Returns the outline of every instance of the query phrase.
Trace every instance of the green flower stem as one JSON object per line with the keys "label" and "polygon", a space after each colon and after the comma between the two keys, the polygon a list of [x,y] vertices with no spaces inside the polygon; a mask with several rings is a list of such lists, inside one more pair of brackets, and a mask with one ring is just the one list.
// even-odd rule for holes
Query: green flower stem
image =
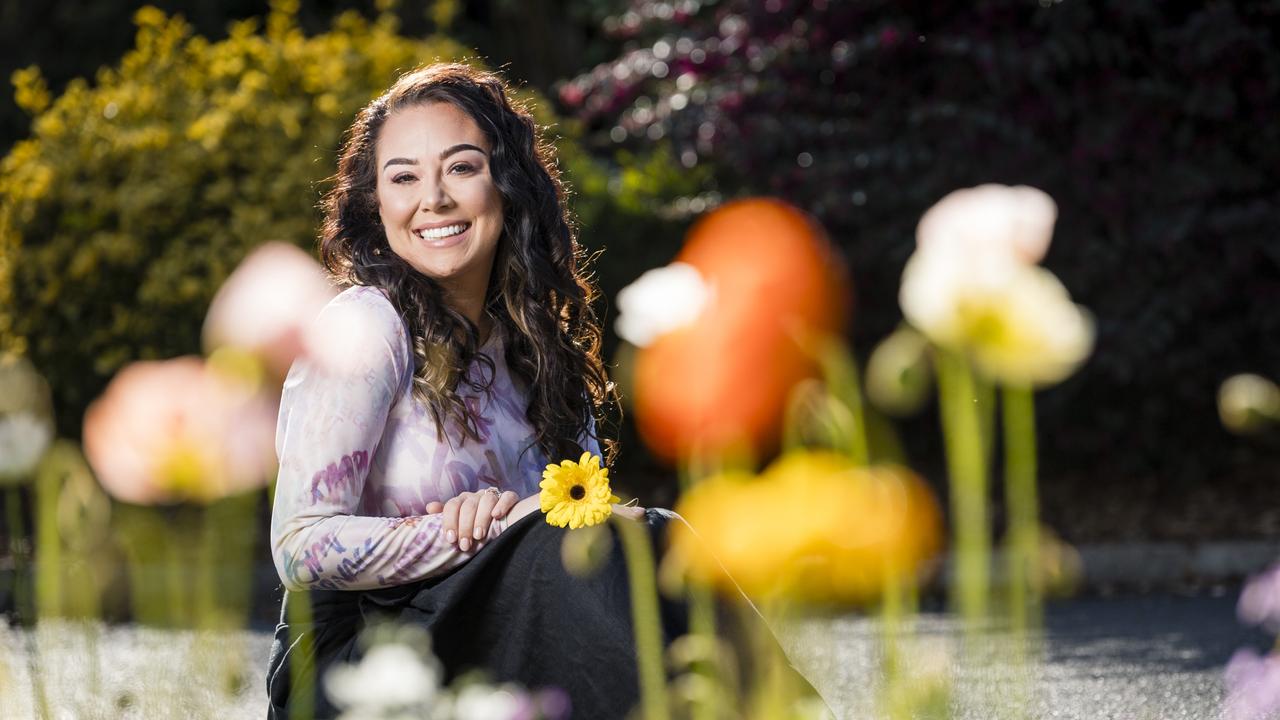
{"label": "green flower stem", "polygon": [[6,501],[7,521],[10,533],[9,549],[14,561],[14,595],[15,611],[20,622],[24,619],[31,623],[26,633],[26,654],[28,669],[32,682],[33,701],[37,710],[38,717],[45,718],[52,717],[44,687],[38,655],[38,648],[36,635],[37,623],[29,603],[26,578],[27,570],[27,550],[23,542],[26,532],[23,517],[21,488],[14,483],[6,487]]}
{"label": "green flower stem", "polygon": [[971,639],[987,615],[990,580],[990,548],[987,490],[988,479],[984,456],[973,374],[965,359],[951,351],[939,349],[936,359],[944,437],[950,484],[950,500],[954,529],[955,570],[952,576],[951,592],[953,605],[957,606],[964,622],[966,638]]}
{"label": "green flower stem", "polygon": [[887,569],[882,593],[880,609],[880,634],[882,650],[881,665],[882,694],[887,706],[887,716],[893,720],[909,720],[909,709],[900,702],[903,663],[901,642],[903,638],[904,621],[908,602],[905,585],[898,574]]}
{"label": "green flower stem", "polygon": [[843,448],[857,465],[866,466],[869,462],[869,455],[866,422],[856,358],[843,342],[833,337],[827,337],[823,342],[820,356],[824,377],[832,397],[847,408],[852,420],[852,427],[847,436],[848,447]]}
{"label": "green flower stem", "polygon": [[[717,634],[717,623],[713,592],[709,587],[697,582],[688,582],[686,586],[688,601],[690,634],[711,646],[715,643]],[[707,462],[695,455],[686,459],[679,467],[679,477],[682,493],[687,491],[698,482],[705,478],[709,468]],[[717,709],[713,703],[715,698],[700,698],[693,704],[693,720],[714,720],[717,716]],[[701,670],[716,688],[723,691],[722,678],[719,671],[718,662],[703,663]]]}
{"label": "green flower stem", "polygon": [[641,717],[645,720],[665,720],[669,717],[665,685],[665,674],[663,666],[663,648],[655,578],[655,566],[647,531],[642,522],[614,516],[615,525],[618,529],[626,559],[631,589],[632,613],[641,695]]}
{"label": "green flower stem", "polygon": [[62,590],[62,579],[64,571],[64,562],[57,521],[57,508],[65,474],[58,467],[58,463],[51,457],[47,456],[37,475],[35,484],[36,548],[36,561],[35,592],[37,611],[40,617],[62,616],[67,609]]}
{"label": "green flower stem", "polygon": [[1009,601],[1012,625],[1016,634],[1023,634],[1030,628],[1037,627],[1041,621],[1042,599],[1039,584],[1034,574],[1040,539],[1038,511],[1035,416],[1033,391],[1026,387],[1005,387],[1003,391],[1003,410],[1006,478],[1005,488],[1009,522],[1009,550],[1007,554],[1009,578]]}
{"label": "green flower stem", "polygon": [[[284,600],[285,604],[285,615],[289,626],[290,646],[298,648],[295,658],[309,658],[313,656],[313,616],[309,593],[305,591],[300,592],[286,591]],[[314,689],[321,679],[316,677],[313,663],[293,661],[289,663],[291,688],[303,688],[305,691],[294,694],[289,707],[289,720],[310,720],[314,714]]]}

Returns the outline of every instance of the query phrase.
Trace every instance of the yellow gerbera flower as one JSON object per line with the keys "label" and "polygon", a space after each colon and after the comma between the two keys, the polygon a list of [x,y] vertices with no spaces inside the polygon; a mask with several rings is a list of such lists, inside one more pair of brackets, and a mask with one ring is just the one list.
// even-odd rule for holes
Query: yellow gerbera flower
{"label": "yellow gerbera flower", "polygon": [[548,524],[560,527],[568,526],[574,529],[598,524],[608,518],[612,511],[612,504],[621,500],[611,493],[608,477],[608,468],[600,468],[600,457],[585,451],[578,461],[564,460],[559,464],[549,464],[544,471],[540,487],[540,505]]}

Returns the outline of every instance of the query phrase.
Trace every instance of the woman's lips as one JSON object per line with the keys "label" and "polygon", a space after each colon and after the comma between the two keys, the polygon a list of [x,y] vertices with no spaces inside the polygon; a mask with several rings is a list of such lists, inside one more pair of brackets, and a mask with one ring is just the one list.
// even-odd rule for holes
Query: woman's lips
{"label": "woman's lips", "polygon": [[474,224],[468,223],[463,231],[454,235],[440,238],[424,237],[414,234],[421,242],[429,247],[436,248],[446,248],[458,244],[467,238]]}

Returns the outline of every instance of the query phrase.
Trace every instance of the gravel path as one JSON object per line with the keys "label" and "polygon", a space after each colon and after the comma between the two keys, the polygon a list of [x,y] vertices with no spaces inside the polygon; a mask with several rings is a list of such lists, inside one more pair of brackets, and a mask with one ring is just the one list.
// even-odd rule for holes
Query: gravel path
{"label": "gravel path", "polygon": [[[1235,596],[1154,596],[1076,600],[1049,606],[1044,634],[1027,645],[1032,661],[1021,675],[1008,663],[1008,636],[986,633],[972,648],[971,662],[960,662],[961,641],[953,618],[930,613],[920,617],[908,671],[922,684],[930,673],[949,678],[953,688],[952,707],[958,719],[981,720],[1016,716],[1011,711],[991,712],[992,705],[1015,706],[1019,688],[1027,688],[1025,717],[1070,720],[1210,720],[1219,716],[1222,666],[1238,646],[1268,647],[1270,638],[1240,626],[1234,616]],[[53,717],[74,719],[263,718],[265,664],[270,638],[261,631],[211,636],[133,627],[45,623],[34,635],[0,627],[0,719],[34,718],[29,668],[31,642],[35,640],[46,691],[55,704]],[[879,626],[873,621],[854,616],[791,623],[780,633],[784,647],[841,718],[873,718],[878,689]]]}

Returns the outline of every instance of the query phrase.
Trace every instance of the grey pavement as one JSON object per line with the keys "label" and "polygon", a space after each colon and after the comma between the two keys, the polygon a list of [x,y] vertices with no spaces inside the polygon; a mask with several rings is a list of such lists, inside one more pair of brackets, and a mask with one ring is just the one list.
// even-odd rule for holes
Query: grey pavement
{"label": "grey pavement", "polygon": [[[1211,720],[1219,716],[1222,668],[1234,650],[1246,645],[1265,650],[1273,640],[1236,622],[1236,591],[1186,596],[1168,593],[1140,596],[1088,597],[1050,604],[1044,633],[1026,646],[1032,660],[1020,674],[1010,664],[1008,634],[995,630],[982,634],[965,661],[956,620],[941,613],[925,613],[918,618],[910,672],[922,674],[929,669],[950,677],[954,717],[977,720],[1020,717],[1074,720]],[[0,718],[33,718],[29,672],[31,640],[37,640],[42,672],[58,718],[262,718],[268,633],[242,632],[212,637],[128,626],[45,624],[35,635],[0,628]],[[846,616],[790,622],[779,633],[785,649],[841,718],[876,718],[879,625],[867,617]],[[1014,711],[1020,686],[1026,691],[1023,712]]]}

